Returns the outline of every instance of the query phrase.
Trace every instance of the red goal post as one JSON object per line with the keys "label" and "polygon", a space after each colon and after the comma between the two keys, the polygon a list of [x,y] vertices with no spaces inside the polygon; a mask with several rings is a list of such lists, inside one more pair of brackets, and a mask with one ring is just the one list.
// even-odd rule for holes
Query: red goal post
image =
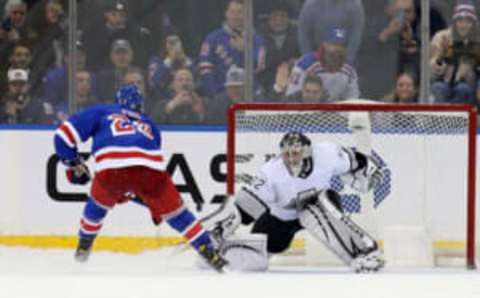
{"label": "red goal post", "polygon": [[[333,134],[348,132],[353,127],[344,126],[353,115],[367,113],[372,121],[371,134],[399,134],[398,139],[403,138],[404,134],[449,135],[459,133],[464,135],[460,146],[465,147],[465,190],[461,192],[466,201],[466,236],[465,255],[468,268],[475,268],[475,219],[476,151],[477,109],[469,105],[427,104],[390,104],[368,103],[360,102],[314,104],[278,103],[238,103],[231,106],[228,112],[227,161],[227,194],[234,194],[235,190],[236,161],[239,135],[243,132],[254,133],[261,133],[261,139],[248,140],[244,146],[248,151],[255,146],[264,147],[263,143],[270,133],[275,135],[291,129],[299,129],[308,132],[316,130]],[[397,128],[382,124],[386,115],[391,119],[400,119],[404,122],[397,122]],[[277,137],[271,142],[272,146],[277,146]],[[266,153],[276,153],[276,147],[274,152],[270,148]],[[329,118],[331,113],[336,114],[335,118]],[[442,127],[437,131],[437,124]],[[347,119],[339,120],[342,116]],[[417,122],[424,126],[417,126]]]}

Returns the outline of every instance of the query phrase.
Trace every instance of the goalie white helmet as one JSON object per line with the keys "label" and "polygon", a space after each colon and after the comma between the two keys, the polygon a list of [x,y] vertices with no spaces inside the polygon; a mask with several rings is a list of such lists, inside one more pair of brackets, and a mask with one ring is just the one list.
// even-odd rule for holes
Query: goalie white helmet
{"label": "goalie white helmet", "polygon": [[311,158],[312,150],[311,146],[311,142],[309,138],[303,134],[299,132],[289,132],[283,136],[280,145],[280,149],[282,158],[289,171],[292,176],[297,177],[304,175],[311,171],[311,165],[312,167]]}

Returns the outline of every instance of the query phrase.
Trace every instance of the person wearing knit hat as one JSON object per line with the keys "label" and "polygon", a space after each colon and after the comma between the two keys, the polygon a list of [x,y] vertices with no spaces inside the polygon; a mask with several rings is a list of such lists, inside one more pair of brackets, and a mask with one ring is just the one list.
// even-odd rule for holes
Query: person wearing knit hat
{"label": "person wearing knit hat", "polygon": [[456,2],[452,18],[452,23],[450,27],[435,34],[431,42],[431,58],[430,63],[433,81],[432,86],[432,94],[436,102],[463,103],[473,103],[474,89],[477,80],[475,70],[480,64],[480,31],[478,25],[478,19],[475,6],[471,0],[461,0]]}
{"label": "person wearing knit hat", "polygon": [[476,30],[471,30],[478,25],[478,20],[476,12],[476,8],[472,2],[468,0],[457,1],[457,4],[455,5],[454,12],[452,17],[454,40],[461,40],[473,35]]}
{"label": "person wearing knit hat", "polygon": [[476,13],[476,9],[475,6],[472,1],[466,0],[462,0],[464,1],[458,1],[455,6],[453,15],[452,19],[455,21],[458,19],[464,18],[468,18],[476,22],[478,21]]}

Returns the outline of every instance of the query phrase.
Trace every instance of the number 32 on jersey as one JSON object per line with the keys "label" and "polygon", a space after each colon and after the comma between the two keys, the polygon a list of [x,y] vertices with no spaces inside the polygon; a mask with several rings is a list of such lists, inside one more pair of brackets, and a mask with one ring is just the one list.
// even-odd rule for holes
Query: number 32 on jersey
{"label": "number 32 on jersey", "polygon": [[150,125],[141,121],[136,120],[132,121],[127,117],[123,115],[119,114],[112,114],[107,118],[112,121],[110,126],[113,136],[117,136],[132,135],[136,133],[140,133],[149,139],[153,141],[153,136],[152,129]]}

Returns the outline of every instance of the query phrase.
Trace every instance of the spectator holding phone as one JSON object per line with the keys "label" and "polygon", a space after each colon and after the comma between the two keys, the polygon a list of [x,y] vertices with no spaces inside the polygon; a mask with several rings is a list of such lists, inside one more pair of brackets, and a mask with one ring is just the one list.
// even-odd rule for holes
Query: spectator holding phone
{"label": "spectator holding phone", "polygon": [[165,39],[163,48],[166,49],[158,56],[154,56],[150,58],[149,69],[149,82],[152,89],[152,92],[155,97],[165,98],[167,95],[166,91],[171,81],[176,70],[180,68],[188,68],[193,74],[194,68],[194,64],[192,59],[186,55],[182,40],[180,38],[177,34],[169,34]]}
{"label": "spectator holding phone", "polygon": [[157,102],[153,109],[152,117],[157,123],[172,124],[194,124],[203,123],[205,116],[205,111],[203,98],[196,92],[192,72],[187,68],[180,68],[175,71],[173,80],[171,84],[172,94],[172,98],[166,101],[162,100]]}
{"label": "spectator holding phone", "polygon": [[[200,81],[208,96],[212,97],[217,94],[225,90],[225,85],[226,75],[231,66],[234,65],[244,68],[244,52],[245,46],[243,22],[243,0],[229,0],[225,12],[225,22],[222,27],[208,34],[201,48],[199,59],[198,69],[200,74]],[[256,74],[265,68],[265,51],[263,39],[258,35],[254,33],[253,42],[254,67]]]}
{"label": "spectator holding phone", "polygon": [[15,44],[17,42],[21,40],[32,46],[34,45],[38,38],[38,34],[26,24],[27,6],[23,0],[8,0],[5,5],[4,12],[5,10],[5,15],[0,27],[0,57],[6,57],[6,55]]}

